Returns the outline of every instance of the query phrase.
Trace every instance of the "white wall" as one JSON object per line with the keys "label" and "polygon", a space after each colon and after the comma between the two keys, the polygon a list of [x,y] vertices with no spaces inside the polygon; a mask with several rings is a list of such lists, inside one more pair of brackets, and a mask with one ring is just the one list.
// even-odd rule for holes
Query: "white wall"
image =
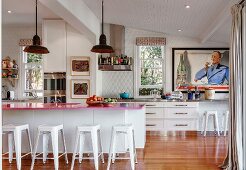
{"label": "white wall", "polygon": [[[79,32],[67,23],[66,27],[67,33],[67,87],[66,85],[67,92],[66,90],[67,96],[67,102],[82,102],[85,100],[83,99],[71,99],[71,87],[70,89],[71,83],[71,79],[89,79],[90,81],[90,95],[96,94],[96,86],[98,81],[100,82],[101,80],[96,80],[97,60],[97,58],[95,53],[90,52],[91,49],[93,45],[88,39],[87,37]],[[86,56],[90,57],[90,76],[71,76],[71,67],[70,60],[71,56]],[[101,87],[101,83],[98,83],[100,85]]]}
{"label": "white wall", "polygon": [[[35,26],[29,26],[3,25],[2,30],[2,58],[4,58],[8,56],[13,60],[14,59],[16,60],[18,65],[20,65],[19,57],[20,55],[20,51],[19,40],[22,39],[32,39],[35,34]],[[19,88],[19,83],[18,83],[21,79],[21,77],[19,77],[19,80],[13,80],[16,81],[15,87],[13,87],[7,79],[2,79],[2,85],[6,85],[8,88],[8,90],[14,90],[15,92],[15,98],[18,99],[20,95],[18,92],[20,91]],[[41,26],[38,26],[38,34],[41,38]],[[4,93],[2,97],[5,98],[6,98],[6,94]]]}
{"label": "white wall", "polygon": [[[177,36],[166,35],[166,34],[147,31],[130,28],[125,28],[125,54],[130,57],[135,57],[135,47],[136,37],[166,37],[166,43],[167,41],[166,50],[166,74],[165,81],[166,83],[164,91],[168,92],[172,90],[172,48],[185,47],[227,47],[230,45],[226,43],[215,43],[211,42],[201,44],[198,40],[194,39]],[[130,93],[130,97],[133,97],[134,91],[134,76],[133,71],[128,72],[102,72],[102,86],[103,96],[110,97],[119,97],[118,94],[125,91]],[[219,97],[223,97],[228,95],[220,94],[215,94]]]}

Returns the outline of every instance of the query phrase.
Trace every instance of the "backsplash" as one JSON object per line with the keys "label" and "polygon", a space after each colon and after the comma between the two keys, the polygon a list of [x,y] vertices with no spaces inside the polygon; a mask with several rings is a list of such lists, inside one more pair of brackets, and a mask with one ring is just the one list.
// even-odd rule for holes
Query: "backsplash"
{"label": "backsplash", "polygon": [[133,91],[133,71],[103,71],[102,76],[102,96],[104,97],[108,97],[119,98],[119,93],[125,92],[129,93],[129,98],[133,97],[134,92]]}

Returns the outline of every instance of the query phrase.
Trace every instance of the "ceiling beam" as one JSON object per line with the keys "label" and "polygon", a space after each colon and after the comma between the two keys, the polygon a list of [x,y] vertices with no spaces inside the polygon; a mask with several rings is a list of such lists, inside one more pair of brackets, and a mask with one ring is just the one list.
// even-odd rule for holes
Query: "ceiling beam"
{"label": "ceiling beam", "polygon": [[231,10],[230,10],[232,6],[240,1],[241,0],[233,0],[231,1],[230,1],[224,9],[215,17],[215,19],[214,17],[212,22],[207,24],[209,26],[200,34],[199,38],[201,43],[204,43],[209,40],[214,33],[219,29],[230,16],[231,14]]}
{"label": "ceiling beam", "polygon": [[100,34],[100,22],[98,18],[96,16],[87,6],[82,0],[39,0],[41,3],[52,11],[57,15],[59,16],[68,23],[84,35],[86,36],[91,43],[96,44],[98,38]]}

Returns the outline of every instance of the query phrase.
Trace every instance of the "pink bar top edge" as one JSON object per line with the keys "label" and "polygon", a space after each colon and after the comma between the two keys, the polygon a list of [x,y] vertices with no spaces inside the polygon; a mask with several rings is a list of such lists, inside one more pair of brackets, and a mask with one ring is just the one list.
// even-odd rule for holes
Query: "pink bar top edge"
{"label": "pink bar top edge", "polygon": [[79,110],[83,109],[102,110],[138,110],[143,108],[144,106],[143,104],[131,103],[116,103],[106,107],[102,105],[98,106],[88,106],[87,104],[75,103],[13,103],[9,104],[2,104],[2,110]]}

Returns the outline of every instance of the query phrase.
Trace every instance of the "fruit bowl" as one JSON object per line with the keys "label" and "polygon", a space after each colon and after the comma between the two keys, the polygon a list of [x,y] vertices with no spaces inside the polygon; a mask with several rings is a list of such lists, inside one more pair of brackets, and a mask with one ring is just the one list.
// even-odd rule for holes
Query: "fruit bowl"
{"label": "fruit bowl", "polygon": [[103,106],[103,101],[86,101],[86,103],[90,106]]}
{"label": "fruit bowl", "polygon": [[114,106],[115,102],[104,102],[103,105],[105,107],[110,107]]}

